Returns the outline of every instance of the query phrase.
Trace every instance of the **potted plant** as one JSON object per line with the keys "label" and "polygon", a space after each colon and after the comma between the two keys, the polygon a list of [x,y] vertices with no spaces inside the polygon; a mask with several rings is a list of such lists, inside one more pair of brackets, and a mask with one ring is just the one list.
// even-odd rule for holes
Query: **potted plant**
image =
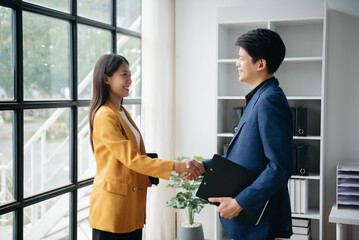
{"label": "potted plant", "polygon": [[[171,183],[168,184],[167,187],[177,188],[183,190],[176,194],[176,196],[167,201],[167,206],[170,206],[176,209],[184,209],[187,215],[188,222],[182,223],[179,233],[179,240],[203,240],[204,238],[202,224],[194,222],[194,215],[200,212],[204,206],[208,202],[195,196],[195,192],[198,188],[203,178],[203,176],[198,177],[196,180],[190,181],[186,181],[182,180],[178,175],[171,174]],[[203,158],[198,156],[194,156],[194,159],[201,162],[204,160]],[[178,161],[182,161],[188,158],[186,157],[180,157],[174,160]]]}

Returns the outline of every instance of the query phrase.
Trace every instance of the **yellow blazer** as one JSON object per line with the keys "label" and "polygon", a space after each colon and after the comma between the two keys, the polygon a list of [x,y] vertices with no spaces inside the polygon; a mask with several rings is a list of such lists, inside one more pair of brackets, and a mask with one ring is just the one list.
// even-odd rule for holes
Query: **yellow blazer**
{"label": "yellow blazer", "polygon": [[[146,200],[148,176],[152,176],[167,179],[169,178],[173,168],[173,161],[168,161],[147,157],[143,140],[141,135],[141,147],[139,148],[135,136],[123,118],[113,104],[108,100],[104,105],[99,108],[94,117],[93,130],[93,135],[92,137],[97,168],[94,180],[90,201],[90,214],[89,219],[90,227],[100,230],[117,233],[121,233],[130,232],[143,227],[145,223],[146,211]],[[123,108],[127,116],[136,129],[138,129],[127,111]]]}

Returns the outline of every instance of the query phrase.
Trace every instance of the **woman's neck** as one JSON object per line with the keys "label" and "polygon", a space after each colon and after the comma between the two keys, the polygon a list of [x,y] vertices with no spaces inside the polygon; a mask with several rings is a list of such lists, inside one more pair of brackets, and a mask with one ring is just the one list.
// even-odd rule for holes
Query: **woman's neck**
{"label": "woman's neck", "polygon": [[119,98],[119,97],[110,96],[109,99],[110,102],[115,106],[117,110],[122,111],[121,103],[122,101],[122,97]]}

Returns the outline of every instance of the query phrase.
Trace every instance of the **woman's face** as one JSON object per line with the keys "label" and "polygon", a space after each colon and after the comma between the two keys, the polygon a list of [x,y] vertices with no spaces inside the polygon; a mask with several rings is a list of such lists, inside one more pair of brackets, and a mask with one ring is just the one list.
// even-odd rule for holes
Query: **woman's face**
{"label": "woman's face", "polygon": [[105,76],[105,84],[107,84],[109,88],[109,91],[110,95],[114,95],[121,98],[129,96],[130,86],[132,84],[131,75],[128,64],[124,61],[117,70],[118,71],[115,71],[111,77],[106,75]]}

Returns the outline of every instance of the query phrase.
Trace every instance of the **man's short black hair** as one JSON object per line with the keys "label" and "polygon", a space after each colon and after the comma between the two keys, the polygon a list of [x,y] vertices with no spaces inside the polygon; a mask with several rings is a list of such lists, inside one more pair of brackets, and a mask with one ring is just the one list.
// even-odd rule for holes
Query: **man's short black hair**
{"label": "man's short black hair", "polygon": [[284,44],[279,34],[273,31],[268,29],[259,28],[257,29],[251,30],[244,34],[239,37],[236,43],[236,45],[241,47],[247,51],[247,52],[252,58],[253,63],[261,59],[265,59],[267,63],[267,70],[269,74],[276,72],[282,62],[284,58],[286,49]]}

